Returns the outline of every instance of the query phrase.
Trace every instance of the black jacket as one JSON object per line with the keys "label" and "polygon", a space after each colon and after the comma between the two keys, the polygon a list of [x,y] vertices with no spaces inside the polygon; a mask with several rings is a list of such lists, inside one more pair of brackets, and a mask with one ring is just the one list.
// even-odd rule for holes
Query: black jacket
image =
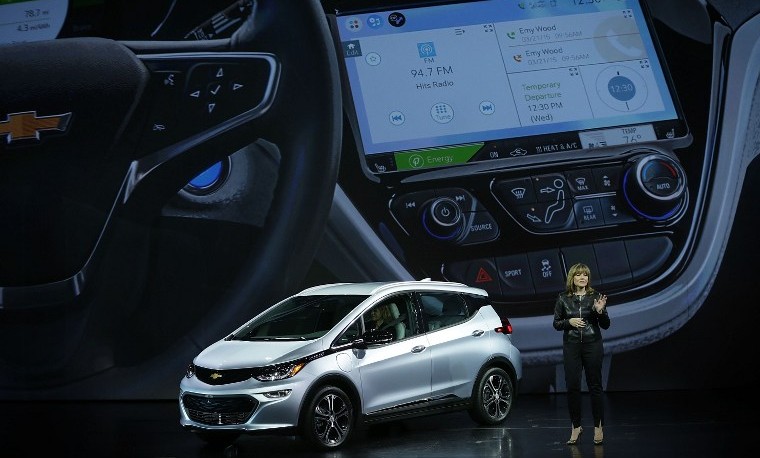
{"label": "black jacket", "polygon": [[[597,313],[593,307],[594,300],[602,296],[598,291],[586,294],[580,299],[573,294],[569,295],[565,292],[559,294],[555,306],[553,324],[554,328],[559,331],[564,331],[563,338],[563,342],[577,343],[578,342],[592,342],[602,338],[600,329],[608,329],[610,325],[610,319],[605,306],[602,314]],[[570,325],[569,318],[580,317],[586,321],[586,326],[581,330]]]}

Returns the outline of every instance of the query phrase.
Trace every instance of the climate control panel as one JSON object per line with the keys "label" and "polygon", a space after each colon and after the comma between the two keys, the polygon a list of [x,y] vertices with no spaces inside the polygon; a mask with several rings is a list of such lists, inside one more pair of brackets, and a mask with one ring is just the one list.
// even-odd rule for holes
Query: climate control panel
{"label": "climate control panel", "polygon": [[[427,246],[427,253],[438,253],[440,274],[445,278],[485,289],[495,298],[508,301],[555,293],[564,287],[566,268],[577,262],[585,262],[598,275],[594,284],[608,288],[624,288],[644,281],[663,268],[674,249],[670,227],[680,219],[688,205],[686,174],[677,159],[661,151],[639,148],[624,159],[580,165],[536,167],[523,174],[519,171],[486,177],[487,187],[430,187],[394,194],[389,203],[389,210],[409,244]],[[463,249],[471,246],[483,246],[480,250]],[[572,235],[580,232],[587,234],[582,237]]]}

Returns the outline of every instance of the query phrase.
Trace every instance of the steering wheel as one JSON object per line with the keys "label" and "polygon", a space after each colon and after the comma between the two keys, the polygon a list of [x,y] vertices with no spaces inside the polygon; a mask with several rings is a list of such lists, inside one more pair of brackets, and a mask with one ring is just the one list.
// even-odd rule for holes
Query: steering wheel
{"label": "steering wheel", "polygon": [[161,42],[122,42],[100,38],[72,38],[0,46],[0,284],[0,398],[84,398],[174,398],[185,367],[200,350],[224,336],[268,306],[294,292],[302,284],[314,256],[329,213],[338,172],[342,119],[337,59],[324,13],[318,0],[300,1],[259,0],[245,23],[229,39]]}

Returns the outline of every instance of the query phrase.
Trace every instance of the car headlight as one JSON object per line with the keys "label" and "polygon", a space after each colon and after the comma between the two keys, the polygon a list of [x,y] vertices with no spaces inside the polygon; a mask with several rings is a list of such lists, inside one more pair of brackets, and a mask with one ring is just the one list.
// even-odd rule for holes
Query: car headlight
{"label": "car headlight", "polygon": [[185,376],[189,379],[193,377],[195,374],[196,367],[195,366],[193,363],[190,363],[187,367]]}
{"label": "car headlight", "polygon": [[297,361],[293,362],[285,363],[269,366],[261,367],[254,376],[258,381],[273,381],[286,379],[294,376],[303,369],[307,363],[306,361]]}

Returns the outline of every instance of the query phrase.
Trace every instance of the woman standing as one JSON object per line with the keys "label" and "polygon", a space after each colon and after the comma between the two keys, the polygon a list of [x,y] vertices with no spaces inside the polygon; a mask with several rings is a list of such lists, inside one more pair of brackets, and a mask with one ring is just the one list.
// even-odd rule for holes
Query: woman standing
{"label": "woman standing", "polygon": [[563,354],[566,384],[568,395],[568,405],[572,426],[571,437],[566,443],[571,446],[576,444],[583,430],[581,426],[581,373],[585,371],[587,385],[590,393],[594,423],[594,444],[599,445],[603,442],[603,421],[604,409],[602,387],[602,362],[604,353],[601,329],[609,329],[610,319],[606,309],[607,297],[590,287],[590,270],[587,265],[579,263],[570,267],[567,275],[566,290],[559,294],[555,305],[553,325],[556,330],[563,331]]}

